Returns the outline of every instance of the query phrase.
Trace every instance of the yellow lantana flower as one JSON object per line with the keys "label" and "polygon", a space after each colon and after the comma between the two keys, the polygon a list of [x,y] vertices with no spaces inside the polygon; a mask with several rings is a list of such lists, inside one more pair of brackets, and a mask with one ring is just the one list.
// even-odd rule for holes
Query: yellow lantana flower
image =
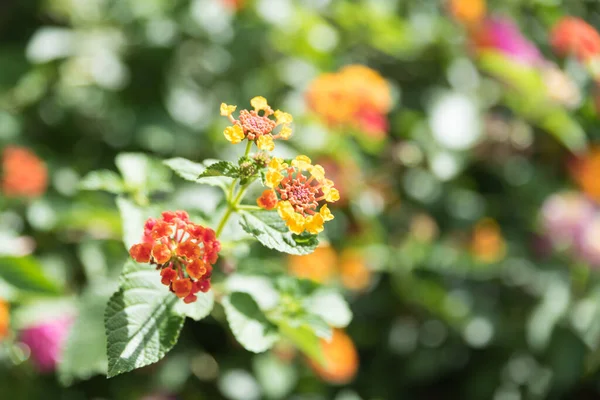
{"label": "yellow lantana flower", "polygon": [[224,131],[224,135],[227,140],[233,144],[236,144],[241,142],[245,137],[244,132],[241,126],[237,125],[227,127]]}
{"label": "yellow lantana flower", "polygon": [[220,115],[223,116],[230,117],[235,110],[236,110],[237,106],[233,105],[228,105],[225,103],[221,103],[220,108]]}
{"label": "yellow lantana flower", "polygon": [[274,143],[273,137],[270,135],[263,135],[258,138],[257,142],[257,146],[260,150],[273,151],[275,146]]}
{"label": "yellow lantana flower", "polygon": [[251,105],[257,112],[261,110],[269,110],[270,108],[267,101],[265,97],[259,96],[255,96],[257,97],[252,98],[250,102]]}

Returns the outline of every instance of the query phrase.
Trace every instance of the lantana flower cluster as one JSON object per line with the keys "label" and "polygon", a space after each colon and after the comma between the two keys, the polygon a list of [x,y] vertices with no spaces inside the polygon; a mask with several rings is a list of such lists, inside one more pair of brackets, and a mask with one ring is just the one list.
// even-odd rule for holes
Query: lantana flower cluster
{"label": "lantana flower cluster", "polygon": [[[220,112],[222,116],[227,116],[232,124],[224,130],[224,135],[227,140],[233,144],[237,144],[244,140],[255,142],[260,150],[273,151],[275,146],[274,140],[279,139],[288,140],[292,134],[292,129],[290,125],[293,121],[293,117],[288,113],[278,110],[274,111],[268,104],[267,100],[263,96],[258,96],[251,99],[251,105],[254,110],[241,110],[237,120],[233,117],[233,113],[238,107],[234,105],[229,105],[222,103],[220,107]],[[270,118],[272,115],[275,119]],[[274,132],[277,128],[278,132]]]}
{"label": "lantana flower cluster", "polygon": [[47,169],[43,161],[27,148],[16,146],[8,146],[2,151],[1,168],[1,190],[3,195],[7,197],[15,197],[34,198],[40,196],[46,191],[48,178]]}
{"label": "lantana flower cluster", "polygon": [[387,114],[390,110],[392,104],[391,91],[388,83],[377,71],[361,65],[348,65],[336,73],[328,73],[320,76],[312,82],[306,95],[306,100],[310,109],[326,121],[330,126],[353,127],[377,138],[382,138],[388,129]]}
{"label": "lantana flower cluster", "polygon": [[270,189],[265,190],[257,202],[260,207],[269,210],[276,208],[279,214],[293,233],[302,234],[305,230],[312,234],[317,234],[323,230],[324,222],[331,220],[333,216],[330,211],[327,204],[319,205],[323,203],[332,203],[339,200],[339,193],[331,180],[325,178],[325,172],[323,167],[319,165],[312,165],[310,158],[301,154],[288,164],[283,159],[274,157],[269,163],[265,183]]}
{"label": "lantana flower cluster", "polygon": [[160,270],[161,282],[169,287],[176,296],[183,299],[186,304],[196,301],[198,292],[207,292],[211,286],[212,265],[216,263],[220,249],[220,243],[212,229],[190,222],[188,214],[184,211],[165,211],[160,219],[149,218],[146,223],[142,243],[133,245],[130,250],[131,257],[138,262],[156,265],[156,269]]}

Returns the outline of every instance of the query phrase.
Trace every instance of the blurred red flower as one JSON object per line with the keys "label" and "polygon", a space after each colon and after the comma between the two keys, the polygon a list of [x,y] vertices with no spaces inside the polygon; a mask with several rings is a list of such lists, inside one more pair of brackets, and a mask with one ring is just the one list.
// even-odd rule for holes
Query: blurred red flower
{"label": "blurred red flower", "polygon": [[555,24],[551,32],[550,38],[551,44],[555,52],[560,55],[565,56],[572,54],[581,61],[586,61],[600,53],[600,34],[590,25],[581,19],[573,17],[564,17]]}
{"label": "blurred red flower", "polygon": [[7,146],[2,153],[2,178],[1,183],[2,193],[7,197],[25,197],[30,198],[37,197],[43,194],[47,187],[47,169],[43,161],[39,159],[36,155],[26,148],[15,146]]}

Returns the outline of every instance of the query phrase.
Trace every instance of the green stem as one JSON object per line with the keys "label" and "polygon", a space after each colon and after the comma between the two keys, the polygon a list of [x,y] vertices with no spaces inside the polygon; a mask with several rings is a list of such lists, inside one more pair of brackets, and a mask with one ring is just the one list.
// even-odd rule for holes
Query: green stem
{"label": "green stem", "polygon": [[258,206],[248,205],[240,205],[236,208],[239,210],[254,211],[258,211],[263,210],[262,208]]}
{"label": "green stem", "polygon": [[[232,196],[229,196],[228,202],[228,207],[219,224],[216,232],[216,236],[219,237],[232,213],[240,208],[240,203],[247,189],[252,182],[251,181],[241,187],[239,191],[233,200],[233,201],[230,200]],[[232,183],[232,189],[235,184],[237,180]],[[230,191],[233,193],[233,190]]]}
{"label": "green stem", "polygon": [[[248,187],[252,182],[249,182],[241,187],[234,199],[234,193],[236,184],[238,180],[236,178],[231,184],[227,194],[227,203],[228,207],[226,211],[220,221],[216,231],[216,236],[219,237],[223,230],[228,220],[233,212],[239,209],[239,205]],[[248,140],[246,147],[244,157],[247,157],[252,147],[253,142]]]}

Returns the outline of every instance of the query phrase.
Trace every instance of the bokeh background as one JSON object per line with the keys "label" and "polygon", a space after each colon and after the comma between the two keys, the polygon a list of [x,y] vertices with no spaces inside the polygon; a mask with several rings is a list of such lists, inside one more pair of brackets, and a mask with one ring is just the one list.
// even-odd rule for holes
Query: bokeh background
{"label": "bokeh background", "polygon": [[[600,399],[600,282],[596,268],[600,266],[600,149],[599,109],[600,37],[593,26],[600,24],[600,4],[582,0],[361,0],[3,0],[0,5],[0,149],[2,153],[0,215],[0,275],[26,269],[38,288],[57,288],[59,295],[49,298],[0,284],[0,398],[45,399],[301,399],[369,400],[398,399]],[[227,120],[218,115],[221,101],[246,108],[251,97],[264,95],[273,106],[294,114],[294,136],[288,143],[277,142],[276,155],[306,154],[324,166],[342,192],[322,244],[312,256],[286,256],[252,247],[241,258],[227,257],[221,268],[274,268],[341,288],[351,305],[355,320],[325,348],[331,367],[324,371],[283,341],[266,354],[254,355],[239,347],[225,325],[222,308],[201,322],[188,321],[179,343],[162,362],[109,380],[99,372],[105,369],[102,313],[127,253],[122,244],[119,212],[110,193],[87,190],[81,179],[98,168],[113,171],[116,181],[102,184],[114,192],[129,192],[141,203],[159,201],[193,212],[211,215],[218,201],[213,191],[184,182],[158,167],[136,188],[136,152],[160,159],[178,156],[200,161],[206,158],[237,159],[242,150],[222,139]],[[74,346],[79,357],[98,362],[90,369],[60,363],[66,337],[75,331],[97,339],[94,346]]]}

